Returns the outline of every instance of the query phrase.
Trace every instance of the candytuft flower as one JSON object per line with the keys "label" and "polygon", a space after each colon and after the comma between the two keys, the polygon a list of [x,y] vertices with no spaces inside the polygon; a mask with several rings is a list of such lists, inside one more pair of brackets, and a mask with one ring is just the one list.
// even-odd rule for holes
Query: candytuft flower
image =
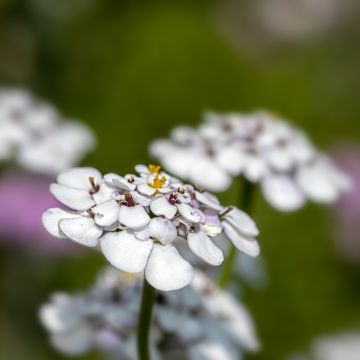
{"label": "candytuft flower", "polygon": [[79,122],[64,119],[54,107],[36,98],[25,91],[13,89],[0,89],[0,162],[15,161],[25,168],[34,172],[49,174],[55,174],[77,164],[87,152],[95,147],[95,136],[87,127]]}
{"label": "candytuft flower", "polygon": [[243,176],[252,183],[259,183],[266,200],[275,208],[281,211],[291,211],[302,207],[307,199],[321,203],[332,203],[344,192],[349,188],[349,179],[326,156],[315,149],[306,136],[302,132],[283,120],[267,112],[256,112],[251,114],[206,114],[204,122],[196,129],[185,127],[175,128],[171,134],[171,139],[165,140],[158,140],[152,143],[150,151],[154,157],[158,159],[169,172],[184,179],[190,180],[196,185],[212,191],[225,191],[231,184],[232,178],[236,176]]}
{"label": "candytuft flower", "polygon": [[215,196],[187,184],[182,183],[155,166],[136,165],[137,175],[129,174],[122,176],[112,173],[104,175],[94,168],[75,168],[64,171],[57,177],[57,183],[50,185],[50,191],[58,200],[70,209],[52,208],[43,213],[42,221],[49,233],[57,237],[70,239],[83,245],[91,247],[99,247],[106,259],[115,267],[125,272],[134,273],[144,272],[147,281],[155,288],[166,291],[179,289],[188,285],[192,281],[194,269],[179,253],[176,247],[177,242],[185,241],[192,252],[211,266],[219,266],[224,260],[223,253],[215,242],[217,236],[225,236],[240,250],[251,256],[257,256],[260,250],[256,238],[259,233],[255,223],[246,213],[234,207],[223,207]]}
{"label": "candytuft flower", "polygon": [[[150,341],[152,359],[175,358],[175,354],[191,360],[204,359],[237,359],[245,352],[253,352],[259,350],[259,344],[251,315],[243,304],[239,302],[229,293],[220,289],[201,272],[196,271],[192,285],[179,291],[162,293],[157,296],[152,335]],[[39,313],[42,324],[49,332],[52,345],[61,352],[70,355],[82,355],[95,348],[116,358],[134,360],[138,358],[135,347],[135,337],[142,282],[140,277],[117,272],[114,268],[105,268],[99,275],[94,285],[82,292],[73,295],[65,293],[56,293],[51,296],[50,301],[42,306]],[[163,354],[160,356],[160,343]]]}

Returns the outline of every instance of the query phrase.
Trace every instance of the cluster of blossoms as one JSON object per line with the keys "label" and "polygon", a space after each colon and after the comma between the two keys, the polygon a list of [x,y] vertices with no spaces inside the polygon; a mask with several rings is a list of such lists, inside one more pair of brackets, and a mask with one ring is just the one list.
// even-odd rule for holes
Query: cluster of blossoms
{"label": "cluster of blossoms", "polygon": [[216,238],[220,236],[228,238],[237,249],[251,256],[257,256],[259,252],[259,245],[256,239],[259,232],[255,222],[244,212],[233,206],[223,207],[215,196],[207,192],[182,182],[164,172],[157,166],[136,165],[137,175],[129,174],[122,176],[112,173],[104,175],[94,168],[75,168],[64,171],[57,178],[57,182],[50,186],[51,193],[62,203],[71,209],[51,208],[42,215],[43,224],[50,234],[60,238],[67,238],[90,247],[99,247],[106,259],[115,267],[123,271],[131,273],[145,272],[145,278],[154,288],[166,291],[180,289],[191,283],[194,271],[189,262],[183,258],[175,247],[176,243],[185,242],[194,254],[209,264],[215,266],[220,265],[224,259],[223,253],[215,243]]}
{"label": "cluster of blossoms", "polygon": [[[177,356],[193,360],[210,360],[214,359],[231,360],[238,359],[244,351],[256,351],[259,347],[252,320],[246,308],[228,293],[217,288],[215,284],[200,272],[195,272],[194,280],[191,286],[177,291],[161,293],[157,298],[151,342],[152,359],[173,359]],[[84,293],[73,295],[58,293],[54,294],[49,302],[40,308],[40,319],[49,332],[52,344],[61,352],[71,355],[81,355],[94,348],[106,353],[109,357],[133,360],[137,359],[135,344],[137,317],[141,286],[141,277],[120,273],[113,268],[109,268],[101,273],[94,286]],[[162,351],[162,357],[160,357],[160,346]]]}
{"label": "cluster of blossoms", "polygon": [[231,184],[233,177],[243,176],[252,183],[260,183],[264,195],[268,202],[275,208],[282,211],[291,211],[302,207],[307,199],[322,203],[330,203],[334,201],[345,191],[349,188],[349,179],[333,164],[329,158],[315,149],[303,132],[281,119],[267,112],[256,112],[244,115],[236,114],[206,114],[204,122],[196,129],[188,127],[176,127],[171,134],[171,139],[161,139],[152,143],[150,150],[153,156],[159,160],[166,170],[178,177],[192,181],[195,185],[203,187],[211,191],[225,191]]}
{"label": "cluster of blossoms", "polygon": [[95,138],[91,131],[84,125],[78,122],[66,120],[50,105],[21,90],[7,89],[0,89],[0,162],[14,161],[25,168],[35,172],[50,174],[55,174],[78,163],[85,154],[95,146]]}

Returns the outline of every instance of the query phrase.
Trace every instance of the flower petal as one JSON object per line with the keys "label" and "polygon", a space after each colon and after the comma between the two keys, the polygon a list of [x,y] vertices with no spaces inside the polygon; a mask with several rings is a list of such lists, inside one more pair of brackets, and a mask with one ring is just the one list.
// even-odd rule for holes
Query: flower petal
{"label": "flower petal", "polygon": [[149,224],[150,236],[151,238],[155,239],[164,245],[166,245],[170,243],[175,240],[177,236],[177,232],[176,228],[173,223],[169,220],[159,217],[151,219],[151,220]]}
{"label": "flower petal", "polygon": [[245,166],[246,161],[246,157],[241,150],[234,146],[229,146],[220,150],[216,155],[216,159],[222,168],[234,176],[239,175],[243,170]]}
{"label": "flower petal", "polygon": [[95,203],[89,192],[85,190],[81,190],[62,185],[54,183],[50,185],[50,191],[55,197],[58,200],[65,205],[75,210],[82,211],[86,210],[92,207]]}
{"label": "flower petal", "polygon": [[197,223],[200,222],[201,218],[200,214],[197,209],[192,208],[190,205],[182,203],[177,205],[179,212],[185,219],[193,223]]}
{"label": "flower petal", "polygon": [[178,252],[175,247],[171,244],[165,246],[158,244],[154,244],[154,246],[145,270],[145,276],[147,281],[155,288],[159,290],[165,291],[178,290],[190,284],[194,275],[194,271],[190,263],[183,259]]}
{"label": "flower petal", "polygon": [[259,235],[259,231],[256,224],[252,218],[247,214],[243,211],[235,207],[230,207],[231,210],[224,215],[223,219],[223,223],[227,222],[237,229],[242,233],[247,236],[255,236]]}
{"label": "flower petal", "polygon": [[145,267],[152,248],[153,248],[153,241],[149,240],[145,241],[137,240],[133,233],[126,231],[122,231],[118,232],[106,233],[100,240],[100,247],[106,259],[115,267],[126,272],[135,273],[143,271]]}
{"label": "flower petal", "polygon": [[150,205],[150,209],[152,213],[158,216],[164,216],[168,219],[172,219],[175,215],[177,211],[177,207],[174,205],[170,204],[166,197],[165,196],[161,196],[152,201]]}
{"label": "flower petal", "polygon": [[111,200],[106,201],[92,208],[92,213],[93,213],[95,217],[94,218],[96,224],[100,226],[107,227],[112,225],[117,222],[119,215],[120,206],[119,205],[115,200],[111,199]]}
{"label": "flower petal", "polygon": [[190,174],[192,181],[197,185],[213,191],[219,192],[224,191],[230,186],[231,182],[231,177],[223,170],[219,166],[216,162],[210,159],[203,157],[197,161],[191,160],[193,166],[191,167]]}
{"label": "flower petal", "polygon": [[65,219],[60,220],[59,225],[60,230],[69,238],[74,241],[86,246],[90,247],[94,247],[98,244],[98,240],[101,236],[103,232],[95,223],[93,219],[89,217],[82,216],[77,218]]}
{"label": "flower petal", "polygon": [[215,266],[219,266],[223,262],[224,258],[222,251],[218,248],[204,232],[201,231],[197,232],[189,232],[188,237],[187,235],[187,240],[189,247],[193,253],[205,261],[209,264]]}
{"label": "flower petal", "polygon": [[51,208],[49,209],[43,213],[42,218],[42,223],[45,228],[51,235],[56,237],[59,238],[66,238],[66,237],[60,230],[59,225],[59,221],[65,218],[76,218],[81,216],[77,213],[72,211],[65,210],[60,208]]}
{"label": "flower petal", "polygon": [[104,178],[105,182],[110,186],[115,186],[123,190],[130,191],[135,190],[136,186],[136,185],[131,183],[124,177],[118,175],[114,173],[109,173],[104,176]]}
{"label": "flower petal", "polygon": [[94,178],[94,183],[98,185],[102,180],[102,176],[100,172],[96,169],[91,167],[80,167],[76,168],[72,168],[64,171],[58,175],[57,180],[59,184],[79,189],[90,191],[92,188],[89,178]]}
{"label": "flower petal", "polygon": [[143,240],[141,241],[148,240],[150,236],[149,226],[147,224],[146,226],[139,228],[133,230],[133,232],[135,236],[138,240]]}
{"label": "flower petal", "polygon": [[146,183],[140,183],[142,184],[138,184],[137,187],[138,192],[144,195],[150,196],[155,194],[156,193],[156,189],[150,186]]}
{"label": "flower petal", "polygon": [[285,175],[271,175],[273,176],[268,176],[262,181],[261,185],[263,193],[265,197],[269,204],[278,210],[283,211],[291,211],[296,210],[302,207],[305,202],[305,198],[303,194],[294,183],[292,179]]}
{"label": "flower petal", "polygon": [[132,206],[134,207],[122,206],[120,207],[119,216],[119,223],[130,228],[138,228],[142,227],[146,225],[150,222],[150,218],[143,206],[139,205]]}
{"label": "flower petal", "polygon": [[230,224],[229,224],[225,222],[223,223],[224,229],[224,231],[226,235],[236,248],[248,255],[254,257],[258,256],[260,253],[260,248],[258,243],[256,239],[249,237],[247,237],[242,234],[235,228]]}
{"label": "flower petal", "polygon": [[107,183],[103,182],[99,185],[99,190],[95,193],[92,194],[92,196],[96,204],[100,204],[112,198],[116,192],[115,188],[108,185]]}
{"label": "flower petal", "polygon": [[206,206],[212,209],[220,211],[224,208],[222,207],[220,203],[216,196],[211,194],[212,193],[195,191],[195,197],[197,201]]}
{"label": "flower petal", "polygon": [[150,205],[151,203],[151,198],[141,194],[139,192],[135,191],[131,191],[131,194],[135,203],[139,204],[145,207]]}

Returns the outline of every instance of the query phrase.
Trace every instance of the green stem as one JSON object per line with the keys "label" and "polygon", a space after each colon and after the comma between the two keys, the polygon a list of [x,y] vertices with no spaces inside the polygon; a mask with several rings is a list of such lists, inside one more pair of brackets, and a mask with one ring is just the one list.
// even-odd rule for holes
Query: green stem
{"label": "green stem", "polygon": [[150,360],[151,358],[149,348],[149,338],[150,328],[152,316],[152,308],[155,301],[156,295],[156,291],[144,278],[144,282],[142,294],[141,305],[139,317],[137,336],[137,340],[138,354],[139,360]]}
{"label": "green stem", "polygon": [[[225,288],[231,278],[234,265],[237,255],[237,250],[234,245],[231,244],[226,259],[223,264],[222,270],[219,275],[218,284],[221,288]],[[252,202],[253,204],[255,185],[244,178],[241,178],[243,183],[242,184],[242,188],[241,197],[239,203],[239,208],[244,211],[249,215],[251,211]]]}

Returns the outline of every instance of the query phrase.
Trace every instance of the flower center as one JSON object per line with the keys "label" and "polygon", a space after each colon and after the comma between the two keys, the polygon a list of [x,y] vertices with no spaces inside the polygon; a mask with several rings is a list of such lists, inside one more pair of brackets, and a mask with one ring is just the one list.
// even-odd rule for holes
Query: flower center
{"label": "flower center", "polygon": [[148,168],[151,174],[158,174],[160,172],[161,168],[161,166],[153,165],[154,164],[150,164],[149,163]]}
{"label": "flower center", "polygon": [[156,189],[159,189],[163,187],[166,181],[165,175],[160,178],[159,176],[155,176],[155,178],[153,180],[152,184],[150,186]]}
{"label": "flower center", "polygon": [[176,193],[171,193],[168,198],[168,202],[172,205],[176,205],[174,204],[180,203],[180,200],[179,202],[178,197]]}
{"label": "flower center", "polygon": [[125,195],[125,199],[121,204],[126,206],[129,207],[134,207],[136,204],[131,194],[132,193],[127,192],[123,195]]}

